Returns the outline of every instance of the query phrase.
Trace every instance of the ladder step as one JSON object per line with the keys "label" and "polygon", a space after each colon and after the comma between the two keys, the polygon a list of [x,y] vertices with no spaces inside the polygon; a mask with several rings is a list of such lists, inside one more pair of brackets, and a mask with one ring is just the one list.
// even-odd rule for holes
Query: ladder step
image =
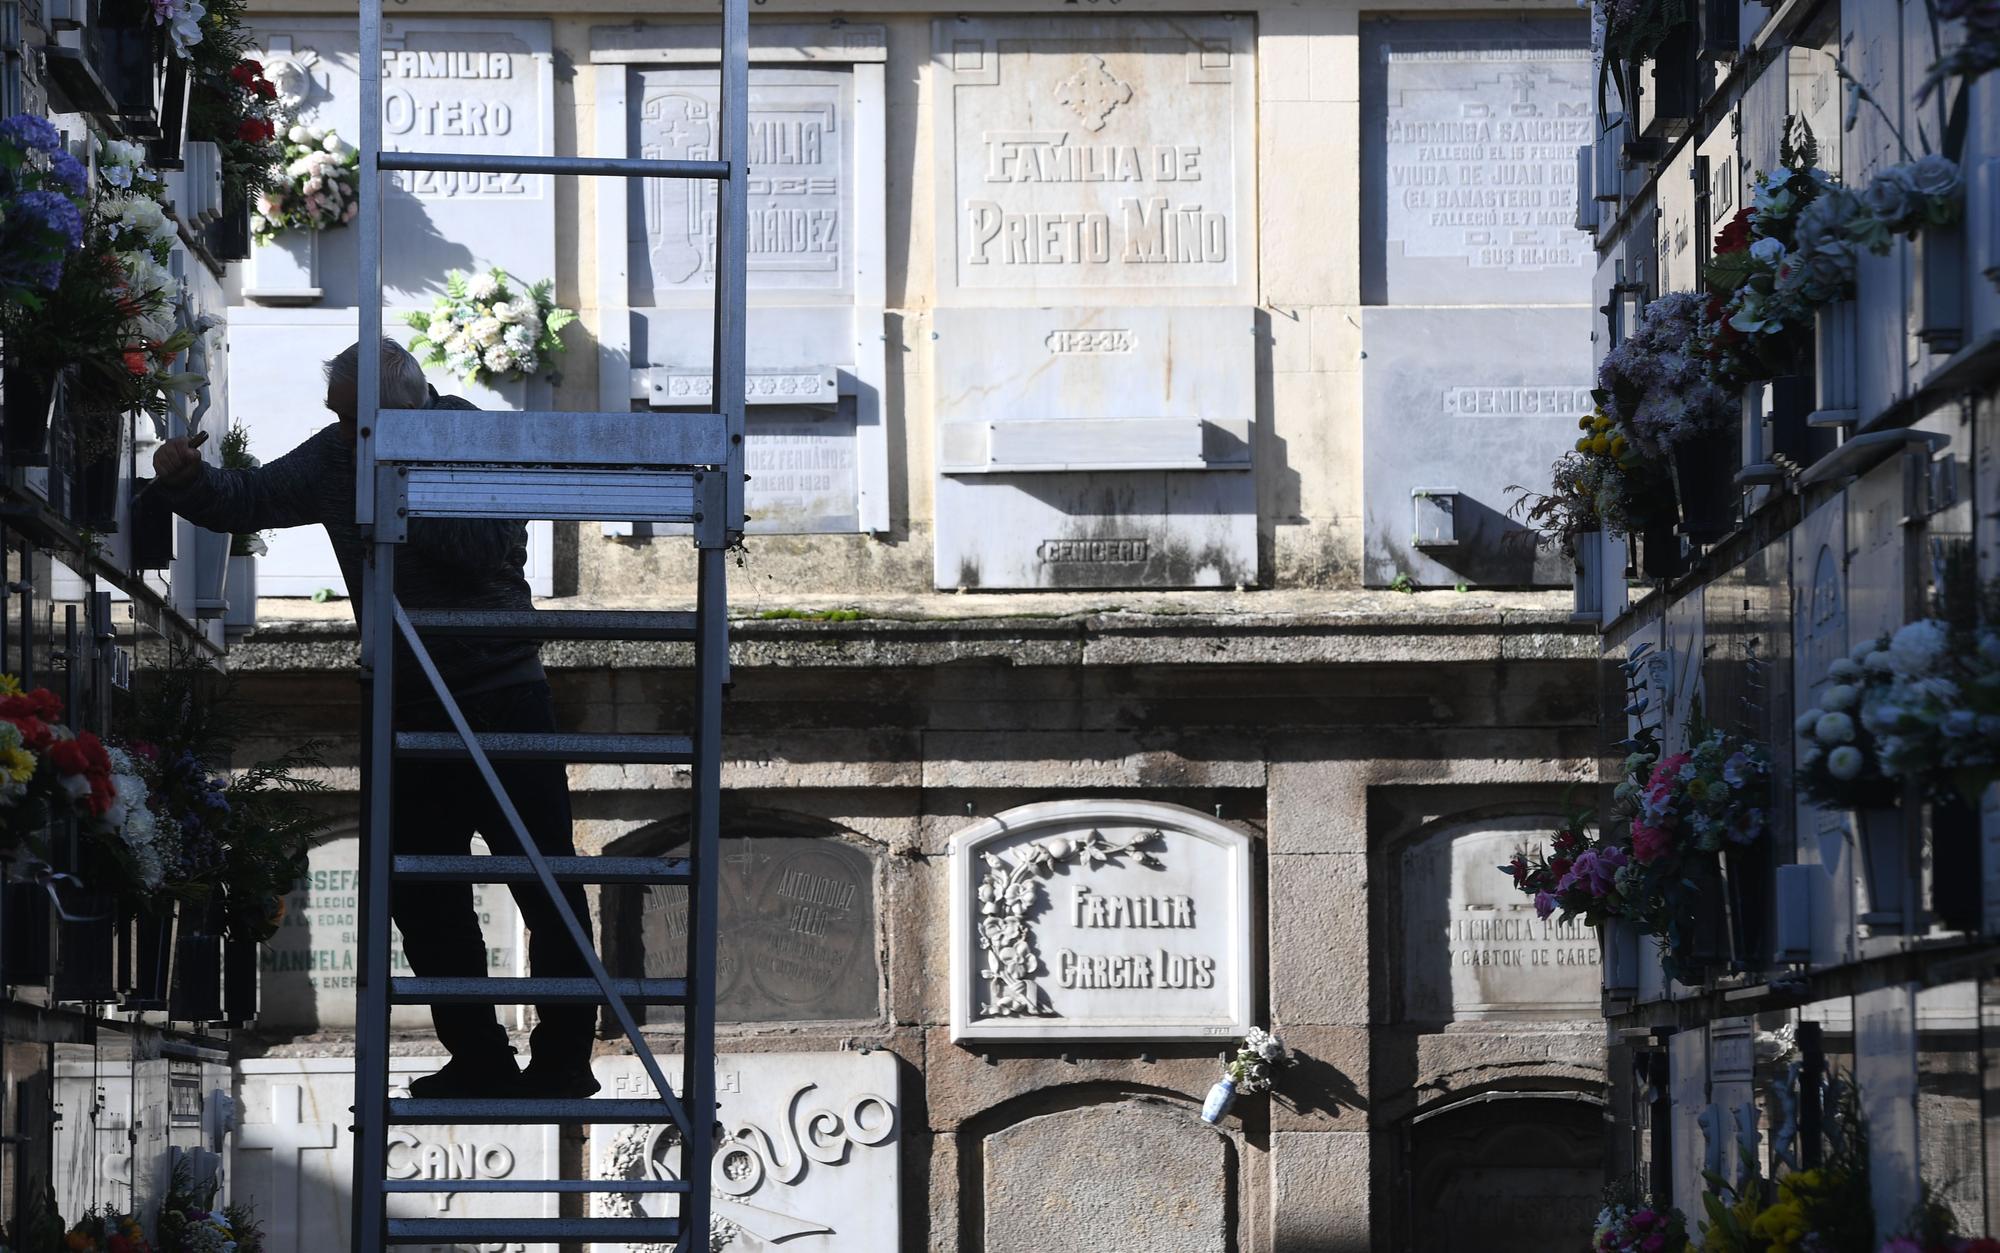
{"label": "ladder step", "polygon": [[476,1244],[486,1248],[545,1242],[670,1243],[679,1239],[679,1220],[674,1218],[503,1218],[387,1219],[388,1243],[398,1245]]}
{"label": "ladder step", "polygon": [[[626,734],[533,733],[478,733],[477,741],[490,759],[502,761],[614,764],[689,764],[694,759],[691,739],[681,736]],[[463,742],[455,732],[398,732],[395,740],[398,753],[407,758],[427,760],[462,759],[469,755]]]}
{"label": "ladder step", "polygon": [[410,466],[407,475],[397,476],[397,498],[381,502],[391,509],[402,508],[412,517],[512,518],[539,520],[594,520],[668,523],[693,523],[701,494],[694,470],[645,470],[598,468],[531,469],[441,468]]}
{"label": "ladder step", "polygon": [[522,638],[545,640],[691,641],[695,640],[698,616],[691,612],[570,610],[409,610],[405,611],[414,628],[427,636]]}
{"label": "ladder step", "polygon": [[537,1194],[568,1193],[595,1194],[656,1194],[685,1193],[689,1190],[686,1181],[649,1179],[622,1180],[446,1179],[417,1178],[384,1180],[384,1191],[391,1193],[514,1193]]}
{"label": "ladder step", "polygon": [[525,411],[508,412],[427,409],[379,411],[374,433],[378,463],[467,464],[542,466],[696,467],[724,465],[730,447],[726,420],[716,412],[658,413]]}
{"label": "ladder step", "polygon": [[[400,881],[494,884],[535,882],[538,878],[527,856],[424,855],[395,857],[394,874]],[[579,856],[559,856],[545,858],[557,882],[588,884],[686,884],[692,878],[689,860],[677,858]]]}
{"label": "ladder step", "polygon": [[[407,1005],[466,1004],[515,1005],[542,1004],[603,1004],[603,992],[594,978],[520,977],[404,977],[390,979],[390,1003]],[[627,1003],[673,1005],[686,1003],[688,983],[682,979],[620,979],[612,979],[613,990]]]}
{"label": "ladder step", "polygon": [[711,180],[720,181],[729,178],[728,162],[621,158],[382,151],[376,165],[383,171],[506,173],[534,175],[613,176]]}
{"label": "ladder step", "polygon": [[661,1100],[504,1098],[491,1099],[388,1098],[388,1123],[404,1125],[477,1125],[627,1123],[665,1124],[674,1122],[678,1103],[671,1105]]}

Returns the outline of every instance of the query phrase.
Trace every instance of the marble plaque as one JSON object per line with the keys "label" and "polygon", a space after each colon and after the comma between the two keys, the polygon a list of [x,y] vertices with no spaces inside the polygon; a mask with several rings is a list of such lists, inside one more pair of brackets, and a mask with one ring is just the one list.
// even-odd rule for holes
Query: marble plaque
{"label": "marble plaque", "polygon": [[95,1048],[57,1043],[55,1047],[53,1098],[57,1114],[53,1134],[53,1176],[60,1212],[66,1216],[79,1215],[92,1206],[105,1205],[124,1212],[131,1209],[133,1190],[133,1076],[130,1062],[111,1055],[119,1051],[108,1047],[106,1058],[97,1057]]}
{"label": "marble plaque", "polygon": [[[874,1019],[880,1015],[879,933],[875,858],[862,847],[827,837],[760,836],[726,839],[720,870],[717,1017],[726,1022]],[[605,929],[619,964],[630,974],[666,978],[684,977],[688,895],[683,887],[650,887],[606,894]],[[678,1025],[684,1016],[678,1007],[649,1007],[651,1020]],[[669,856],[684,853],[685,845],[663,851]]]}
{"label": "marble plaque", "polygon": [[952,1027],[954,1040],[1193,1039],[1239,1036],[1249,1027],[1251,926],[1248,838],[1232,828],[1176,806],[1147,802],[1083,800],[1033,804],[978,823],[953,838],[951,850]]}
{"label": "marble plaque", "polygon": [[1897,454],[1887,459],[1853,482],[1846,492],[1849,636],[1854,643],[1898,628],[1906,621],[1912,565],[1910,549],[1920,528],[1911,522],[1910,476],[1913,454]]}
{"label": "marble plaque", "polygon": [[1402,953],[1404,1013],[1411,1020],[1429,1022],[1490,1019],[1595,1018],[1600,1004],[1600,953],[1594,930],[1580,923],[1537,919],[1531,900],[1515,890],[1509,878],[1498,871],[1520,848],[1546,848],[1560,820],[1551,818],[1499,820],[1444,830],[1406,848],[1401,860]]}
{"label": "marble plaque", "polygon": [[[1405,573],[1419,585],[1451,587],[1458,583],[1567,586],[1573,574],[1567,562],[1534,544],[1532,534],[1510,514],[1519,485],[1546,484],[1551,462],[1574,445],[1578,419],[1592,410],[1591,313],[1580,303],[1573,308],[1456,309],[1367,308],[1362,311],[1366,582],[1380,587]],[[1416,546],[1413,497],[1418,493],[1454,495],[1454,542],[1448,546]],[[1588,270],[1578,273],[1578,302],[1588,293]]]}
{"label": "marble plaque", "polygon": [[[897,1058],[892,1053],[862,1052],[723,1054],[716,1058],[717,1120],[723,1130],[712,1165],[710,1249],[781,1249],[791,1253],[889,1253],[899,1247],[901,1109]],[[598,1125],[590,1136],[590,1171],[595,1179],[674,1179],[682,1174],[679,1134],[671,1125]],[[603,1056],[592,1063],[606,1099],[645,1099],[655,1090],[636,1058]],[[676,1204],[670,1194],[608,1194],[595,1200],[599,1216],[672,1215]],[[658,1059],[671,1084],[680,1083],[683,1058],[664,1054]],[[627,1245],[592,1244],[597,1253],[628,1253]]]}
{"label": "marble plaque", "polygon": [[[341,837],[318,844],[312,849],[306,878],[286,897],[286,913],[277,934],[260,949],[260,1026],[299,1032],[353,1028],[360,970],[358,948],[360,876],[357,838]],[[488,949],[488,973],[496,977],[527,974],[518,910],[508,889],[499,885],[473,885],[474,901]],[[422,1031],[430,1026],[429,1010],[420,1006],[402,1006],[391,1011],[394,1029]],[[400,935],[392,926],[391,974],[413,974],[404,956]],[[502,1007],[503,1018],[520,1011]]]}
{"label": "marble plaque", "polygon": [[745,531],[755,534],[790,534],[820,532],[852,532],[860,529],[856,438],[855,399],[848,395],[831,408],[775,407],[753,410],[746,418],[745,466],[751,480],[745,487],[746,509],[750,519]]}
{"label": "marble plaque", "polygon": [[1656,243],[1662,291],[1694,291],[1700,287],[1699,271],[1703,255],[1697,230],[1697,200],[1700,189],[1695,179],[1697,154],[1694,145],[1684,146],[1659,176],[1660,227]]}
{"label": "marble plaque", "polygon": [[[555,151],[551,26],[546,20],[391,17],[385,18],[382,81],[384,148],[390,151],[548,155]],[[383,273],[389,303],[425,304],[442,289],[446,271],[501,268],[529,283],[555,276],[555,203],[551,178],[519,174],[391,172],[384,198]],[[332,128],[352,144],[359,141],[358,33],[353,19],[289,16],[251,21],[252,38],[272,78],[307,123]],[[320,234],[322,304],[337,306],[357,304],[355,231],[334,228]]]}
{"label": "marble plaque", "polygon": [[934,21],[932,83],[936,93],[938,285],[941,303],[1022,305],[1103,301],[1251,303],[1255,297],[1255,78],[1252,21],[1228,16],[1175,15],[1171,18],[960,18]]}
{"label": "marble plaque", "polygon": [[1228,1138],[1200,1124],[1192,1108],[1141,1098],[1042,1112],[994,1131],[979,1142],[985,1251],[1131,1250],[1136,1233],[1142,1233],[1144,1253],[1226,1253],[1233,1248],[1230,1198],[1236,1194],[1241,1168]]}
{"label": "marble plaque", "polygon": [[[353,1147],[354,1060],[350,1057],[245,1059],[238,1064],[239,1123],[228,1155],[232,1198],[254,1205],[264,1226],[266,1253],[346,1253],[350,1248]],[[388,1138],[387,1172],[390,1179],[435,1181],[440,1192],[391,1194],[388,1213],[395,1218],[555,1217],[559,1210],[554,1195],[451,1191],[454,1181],[560,1178],[557,1126],[457,1126],[392,1126]],[[395,1057],[389,1063],[392,1095],[404,1095],[409,1080],[438,1070],[445,1057]],[[506,1253],[553,1253],[554,1245],[508,1244]]]}
{"label": "marble plaque", "polygon": [[[853,265],[853,75],[845,70],[760,68],[752,75],[749,132],[748,274],[751,290],[851,294]],[[669,302],[679,293],[711,291],[714,283],[716,185],[704,180],[630,180],[631,288],[634,306]],[[628,91],[629,151],[646,159],[711,160],[719,158],[718,93],[713,70],[659,69],[634,72]]]}
{"label": "marble plaque", "polygon": [[1363,298],[1366,303],[1409,304],[1549,303],[1582,300],[1595,259],[1590,237],[1576,230],[1576,147],[1592,141],[1595,79],[1587,23],[1577,18],[1510,18],[1492,20],[1377,20],[1364,22],[1362,58]]}

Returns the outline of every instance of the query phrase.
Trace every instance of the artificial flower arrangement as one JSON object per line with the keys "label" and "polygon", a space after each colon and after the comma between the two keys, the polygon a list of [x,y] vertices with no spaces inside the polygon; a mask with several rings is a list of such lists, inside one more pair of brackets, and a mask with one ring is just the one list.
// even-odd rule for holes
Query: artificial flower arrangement
{"label": "artificial flower arrangement", "polygon": [[1596,397],[1606,417],[1628,434],[1629,443],[1646,458],[1663,458],[1700,435],[1724,430],[1740,411],[1737,394],[1717,380],[1702,349],[1708,300],[1694,293],[1668,293],[1646,305],[1630,335],[1607,353],[1599,368]]}
{"label": "artificial flower arrangement", "polygon": [[70,1253],[156,1253],[155,1247],[146,1237],[142,1226],[136,1216],[104,1208],[92,1207],[71,1227],[63,1239],[63,1248]]}
{"label": "artificial flower arrangement", "polygon": [[1685,1217],[1673,1207],[1641,1203],[1633,1199],[1607,1204],[1598,1214],[1590,1247],[1591,1253],[1685,1253],[1689,1239]]}
{"label": "artificial flower arrangement", "polygon": [[1267,1091],[1274,1085],[1276,1070],[1294,1063],[1281,1038],[1259,1027],[1252,1027],[1235,1053],[1225,1064],[1223,1078],[1213,1085],[1204,1103],[1202,1114],[1204,1121],[1214,1124],[1224,1117],[1237,1097]]}
{"label": "artificial flower arrangement", "polygon": [[316,231],[350,223],[358,213],[359,152],[331,130],[294,123],[286,130],[281,171],[256,199],[253,217],[253,238],[264,244],[285,230]]}
{"label": "artificial flower arrangement", "polygon": [[60,281],[65,261],[83,246],[83,200],[88,190],[87,172],[63,144],[61,134],[46,119],[32,114],[18,114],[0,122],[0,303],[33,311]]}
{"label": "artificial flower arrangement", "polygon": [[1592,7],[1594,24],[1602,31],[1604,52],[1600,69],[1599,116],[1605,115],[1605,83],[1615,84],[1619,100],[1630,110],[1631,89],[1635,84],[1627,80],[1640,64],[1649,59],[1673,28],[1694,19],[1693,7],[1684,0],[1596,0]]}
{"label": "artificial flower arrangement", "polygon": [[1635,533],[1671,510],[1671,488],[1657,462],[1644,458],[1629,428],[1609,415],[1602,404],[1579,420],[1580,435],[1572,452],[1564,454],[1554,465],[1551,490],[1544,495],[1513,485],[1508,490],[1517,494],[1512,512],[1573,560],[1583,535],[1600,530],[1622,535]]}
{"label": "artificial flower arrangement", "polygon": [[231,203],[248,203],[272,183],[285,157],[280,128],[288,123],[277,100],[277,89],[265,76],[261,62],[243,57],[227,64],[198,69],[196,90],[191,94],[189,110],[190,136],[217,145],[222,170],[224,199]]}
{"label": "artificial flower arrangement", "polygon": [[446,292],[429,311],[406,314],[406,322],[419,333],[410,342],[411,351],[428,366],[440,366],[468,382],[479,382],[490,376],[504,380],[525,378],[537,372],[564,350],[559,331],[576,319],[573,311],[555,305],[550,279],[520,290],[505,272],[497,268],[484,275],[469,275],[455,270],[447,276]]}
{"label": "artificial flower arrangement", "polygon": [[1769,833],[1770,763],[1762,746],[1718,730],[1702,732],[1688,751],[1662,757],[1649,739],[1625,760],[1624,779],[1614,791],[1614,810],[1595,836],[1588,834],[1589,814],[1570,820],[1555,836],[1548,852],[1522,850],[1498,870],[1510,876],[1517,890],[1533,898],[1538,917],[1580,918],[1596,928],[1615,918],[1636,922],[1660,941],[1663,965],[1672,978],[1682,975],[1703,891],[1702,871],[1715,869],[1724,850],[1750,846]]}
{"label": "artificial flower arrangement", "polygon": [[1792,1171],[1774,1180],[1765,1177],[1754,1154],[1741,1148],[1741,1181],[1733,1185],[1714,1173],[1704,1171],[1703,1222],[1697,1247],[1701,1253],[1875,1253],[1875,1222],[1870,1193],[1868,1137],[1855,1084],[1843,1080],[1836,1103],[1827,1110],[1823,1162],[1815,1168]]}
{"label": "artificial flower arrangement", "polygon": [[1804,789],[1810,800],[1830,806],[1858,809],[1892,804],[1904,780],[1916,781],[1932,797],[1954,796],[1971,806],[2000,774],[2000,632],[1980,626],[1953,626],[1942,619],[1925,618],[1859,645],[1852,656],[1832,663],[1819,705],[1802,712],[1797,720]]}
{"label": "artificial flower arrangement", "polygon": [[162,1201],[156,1224],[158,1240],[157,1253],[263,1253],[263,1233],[251,1207],[244,1205],[217,1206],[217,1185],[195,1186],[187,1159],[177,1155],[171,1170],[169,1188]]}
{"label": "artificial flower arrangement", "polygon": [[52,827],[74,820],[81,832],[113,851],[121,864],[131,868],[131,887],[141,891],[159,886],[156,832],[148,802],[149,788],[131,757],[119,749],[106,747],[93,732],[74,732],[62,722],[62,701],[45,687],[25,690],[12,675],[0,675],[0,847],[46,859]]}
{"label": "artificial flower arrangement", "polygon": [[[220,446],[220,460],[222,468],[230,470],[247,470],[257,468],[261,463],[249,450],[249,434],[246,427],[239,423],[232,425],[222,438]],[[268,546],[260,532],[233,534],[230,553],[231,557],[250,557],[267,555]]]}

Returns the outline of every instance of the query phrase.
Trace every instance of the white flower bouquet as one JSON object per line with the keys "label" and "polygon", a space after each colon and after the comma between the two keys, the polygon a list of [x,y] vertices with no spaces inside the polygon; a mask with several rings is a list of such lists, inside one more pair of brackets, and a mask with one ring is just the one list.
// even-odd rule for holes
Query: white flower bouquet
{"label": "white flower bouquet", "polygon": [[411,340],[411,351],[428,366],[440,366],[462,379],[476,383],[488,376],[504,380],[527,377],[540,371],[564,349],[559,332],[576,318],[573,311],[555,305],[550,279],[521,290],[507,274],[497,268],[487,274],[469,276],[456,270],[448,275],[446,292],[429,311],[408,314],[405,321],[419,333]]}
{"label": "white flower bouquet", "polygon": [[1276,1068],[1290,1065],[1294,1059],[1288,1053],[1281,1039],[1259,1027],[1252,1027],[1234,1057],[1224,1065],[1225,1077],[1234,1083],[1239,1094],[1249,1094],[1267,1090],[1273,1085]]}
{"label": "white flower bouquet", "polygon": [[255,240],[264,244],[285,230],[322,230],[351,222],[358,213],[359,152],[330,130],[293,124],[285,134],[283,163],[270,187],[258,195],[254,206],[252,227]]}

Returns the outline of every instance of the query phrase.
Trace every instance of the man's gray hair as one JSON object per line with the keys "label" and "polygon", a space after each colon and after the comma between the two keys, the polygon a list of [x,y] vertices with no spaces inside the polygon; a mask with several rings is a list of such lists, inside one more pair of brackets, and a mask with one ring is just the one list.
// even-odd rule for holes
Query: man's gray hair
{"label": "man's gray hair", "polygon": [[[381,341],[380,388],[381,407],[387,409],[422,409],[429,403],[429,385],[420,364],[399,342],[385,336]],[[338,383],[357,387],[360,344],[356,342],[324,364],[328,386]]]}

